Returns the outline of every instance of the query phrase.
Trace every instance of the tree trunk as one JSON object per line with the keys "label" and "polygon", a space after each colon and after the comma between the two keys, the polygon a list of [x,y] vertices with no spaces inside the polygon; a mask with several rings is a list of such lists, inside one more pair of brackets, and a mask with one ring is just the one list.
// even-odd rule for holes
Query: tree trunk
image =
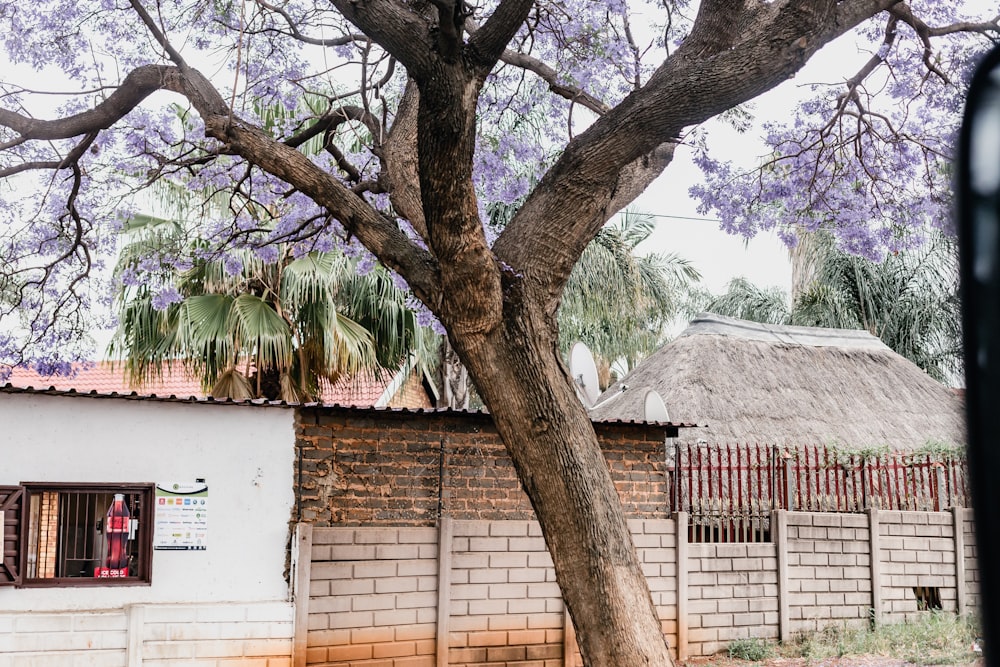
{"label": "tree trunk", "polygon": [[671,659],[659,619],[633,545],[623,509],[589,417],[571,387],[569,374],[559,355],[551,313],[541,313],[531,305],[536,299],[507,298],[502,327],[488,336],[460,336],[454,343],[488,406],[534,508],[555,566],[558,583],[575,625],[584,663],[597,666],[672,665]]}
{"label": "tree trunk", "polygon": [[797,234],[798,240],[797,244],[789,250],[792,268],[791,304],[793,308],[800,297],[808,290],[815,278],[815,261],[816,245],[815,232],[811,232],[804,229],[799,229]]}
{"label": "tree trunk", "polygon": [[470,402],[469,384],[467,371],[447,337],[442,340],[441,357],[442,397],[442,407],[457,409],[468,409]]}

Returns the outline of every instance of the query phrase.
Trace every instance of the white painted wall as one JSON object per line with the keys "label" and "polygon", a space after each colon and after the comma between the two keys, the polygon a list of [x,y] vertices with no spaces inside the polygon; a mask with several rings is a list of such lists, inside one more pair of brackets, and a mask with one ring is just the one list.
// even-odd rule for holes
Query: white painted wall
{"label": "white painted wall", "polygon": [[98,482],[147,483],[206,480],[209,486],[210,508],[207,551],[153,551],[152,585],[45,589],[0,587],[0,609],[6,612],[117,609],[133,604],[288,601],[289,593],[284,574],[289,525],[294,502],[294,411],[277,407],[172,403],[134,400],[0,393],[0,486],[28,482]]}

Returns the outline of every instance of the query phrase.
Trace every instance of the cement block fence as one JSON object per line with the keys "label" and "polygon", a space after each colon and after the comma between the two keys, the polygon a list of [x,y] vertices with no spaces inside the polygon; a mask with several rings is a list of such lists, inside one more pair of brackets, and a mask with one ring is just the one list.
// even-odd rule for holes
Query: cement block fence
{"label": "cement block fence", "polygon": [[[446,517],[435,527],[320,527],[305,523],[297,524],[294,549],[295,619],[294,664],[358,667],[441,667],[445,666],[564,667],[580,664],[573,633],[538,525],[532,520],[457,520]],[[869,511],[866,515],[777,511],[772,518],[776,537],[772,543],[687,543],[687,513],[678,513],[668,519],[631,519],[632,535],[670,646],[679,658],[712,654],[738,638],[789,639],[799,632],[817,630],[830,625],[864,626],[872,622],[898,622],[915,617],[930,603],[957,613],[969,613],[978,605],[977,574],[970,510],[957,508],[944,512]]]}
{"label": "cement block fence", "polygon": [[168,667],[178,664],[205,667],[289,667],[292,661],[293,607],[288,601],[254,603],[154,604],[129,604],[123,608],[41,612],[0,612],[0,667]]}

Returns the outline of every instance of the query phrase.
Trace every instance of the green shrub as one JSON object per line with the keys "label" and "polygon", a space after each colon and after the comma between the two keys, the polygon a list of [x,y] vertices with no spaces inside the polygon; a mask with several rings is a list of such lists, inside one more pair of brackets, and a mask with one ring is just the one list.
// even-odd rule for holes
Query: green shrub
{"label": "green shrub", "polygon": [[748,661],[758,661],[763,660],[769,657],[771,653],[771,648],[767,642],[763,640],[754,638],[747,639],[738,639],[729,644],[728,649],[728,653],[729,657]]}

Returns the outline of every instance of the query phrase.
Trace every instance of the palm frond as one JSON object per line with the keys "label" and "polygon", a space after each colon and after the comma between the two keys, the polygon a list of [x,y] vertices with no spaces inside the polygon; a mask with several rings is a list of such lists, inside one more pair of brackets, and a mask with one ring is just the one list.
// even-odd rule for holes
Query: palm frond
{"label": "palm frond", "polygon": [[257,370],[272,369],[287,369],[292,363],[292,332],[287,323],[266,300],[252,294],[240,294],[233,302],[231,313],[231,326],[233,334],[241,349],[252,356]]}
{"label": "palm frond", "polygon": [[777,288],[762,288],[751,283],[745,277],[736,277],[728,283],[726,292],[712,300],[706,307],[707,311],[722,315],[769,324],[786,324],[789,318],[789,308],[785,292]]}
{"label": "palm frond", "polygon": [[210,394],[217,398],[231,398],[235,400],[245,400],[255,398],[255,393],[251,384],[246,376],[237,369],[231,367],[222,371],[214,383],[211,387]]}

